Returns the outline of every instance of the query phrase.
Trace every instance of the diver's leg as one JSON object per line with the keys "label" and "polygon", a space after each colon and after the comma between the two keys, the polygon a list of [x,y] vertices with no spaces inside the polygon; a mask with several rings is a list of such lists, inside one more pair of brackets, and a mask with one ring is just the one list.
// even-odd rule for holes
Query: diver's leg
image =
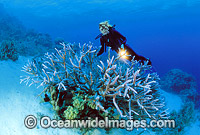
{"label": "diver's leg", "polygon": [[124,45],[124,49],[127,50],[128,55],[132,55],[128,57],[128,60],[131,61],[133,57],[134,56],[135,56],[134,60],[141,61],[143,64],[145,60],[146,62],[148,60],[149,62],[148,61],[148,65],[151,65],[151,61],[142,56],[137,54],[134,50],[133,52],[133,49],[127,45]]}

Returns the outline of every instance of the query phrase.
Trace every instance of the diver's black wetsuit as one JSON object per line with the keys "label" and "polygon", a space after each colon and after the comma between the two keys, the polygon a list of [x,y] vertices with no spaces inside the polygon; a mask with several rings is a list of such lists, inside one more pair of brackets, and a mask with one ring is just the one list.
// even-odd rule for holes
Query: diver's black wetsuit
{"label": "diver's black wetsuit", "polygon": [[[121,48],[121,45],[124,44],[124,49],[127,50],[128,55],[132,55],[128,57],[128,60],[131,61],[133,57],[134,56],[135,56],[135,60],[141,61],[142,63],[147,60],[145,57],[139,55],[133,51],[131,47],[129,47],[126,43],[126,37],[125,37],[117,31],[116,32],[115,28],[111,27],[109,29],[109,33],[106,35],[100,35],[101,48],[97,55],[97,56],[101,55],[104,51],[105,50],[106,52],[106,46],[112,47],[111,48],[111,49],[116,51],[118,54],[119,50],[118,48]],[[151,61],[149,60],[148,64],[151,65]],[[99,36],[96,38],[97,39]]]}

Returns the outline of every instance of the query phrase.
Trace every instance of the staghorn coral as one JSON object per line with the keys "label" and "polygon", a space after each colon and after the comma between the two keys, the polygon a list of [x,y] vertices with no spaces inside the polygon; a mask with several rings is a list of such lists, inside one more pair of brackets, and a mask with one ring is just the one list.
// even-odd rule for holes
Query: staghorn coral
{"label": "staghorn coral", "polygon": [[[60,117],[67,119],[83,118],[87,116],[93,116],[103,117],[107,116],[110,118],[115,118],[114,113],[118,112],[121,117],[125,119],[148,118],[152,119],[167,118],[168,116],[164,106],[164,100],[159,93],[159,87],[158,83],[159,79],[158,74],[150,72],[151,68],[147,61],[144,65],[133,59],[130,64],[120,60],[122,56],[111,56],[109,48],[107,60],[100,57],[96,57],[97,51],[92,48],[92,44],[84,44],[83,46],[75,44],[66,44],[62,43],[63,49],[61,50],[55,49],[57,53],[46,53],[44,57],[33,61],[24,66],[22,70],[29,75],[21,77],[21,82],[24,82],[30,86],[36,83],[38,87],[43,86],[44,90],[39,95],[46,92],[51,99],[50,102],[56,110]],[[53,86],[54,90],[51,90]]]}

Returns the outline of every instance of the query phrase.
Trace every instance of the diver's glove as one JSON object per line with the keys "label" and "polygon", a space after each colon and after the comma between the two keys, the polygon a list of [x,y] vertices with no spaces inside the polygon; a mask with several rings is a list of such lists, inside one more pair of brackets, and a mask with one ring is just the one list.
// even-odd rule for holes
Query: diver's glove
{"label": "diver's glove", "polygon": [[121,41],[123,42],[121,43],[125,45],[127,40],[123,40],[125,41]]}
{"label": "diver's glove", "polygon": [[103,53],[98,52],[96,56],[98,56],[102,54]]}
{"label": "diver's glove", "polygon": [[95,55],[98,56],[100,55],[100,51]]}

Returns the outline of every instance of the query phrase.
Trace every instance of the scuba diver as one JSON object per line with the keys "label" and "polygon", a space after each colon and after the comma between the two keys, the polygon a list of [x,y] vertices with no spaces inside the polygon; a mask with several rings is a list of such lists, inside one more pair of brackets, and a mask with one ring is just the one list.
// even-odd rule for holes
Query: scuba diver
{"label": "scuba diver", "polygon": [[122,50],[126,50],[125,55],[126,53],[126,57],[123,58],[130,60],[128,61],[131,61],[134,56],[135,58],[133,59],[139,61],[144,64],[144,60],[145,61],[149,60],[148,65],[151,65],[151,61],[148,59],[144,57],[139,55],[133,51],[133,49],[126,44],[126,37],[125,37],[117,31],[114,29],[115,25],[111,26],[108,21],[104,21],[99,24],[99,29],[101,33],[94,39],[96,39],[100,38],[101,46],[101,48],[97,55],[97,56],[101,55],[104,51],[104,49],[106,53],[106,46],[112,47],[110,48],[118,53],[121,53],[118,51]]}

